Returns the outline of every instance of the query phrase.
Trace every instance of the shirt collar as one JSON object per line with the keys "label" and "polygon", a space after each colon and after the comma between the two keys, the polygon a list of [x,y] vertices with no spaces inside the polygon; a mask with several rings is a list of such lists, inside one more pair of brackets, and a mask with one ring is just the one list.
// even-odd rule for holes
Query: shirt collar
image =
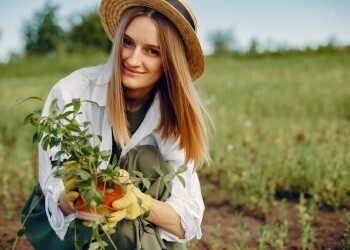
{"label": "shirt collar", "polygon": [[92,101],[97,103],[100,106],[105,106],[106,104],[106,97],[108,86],[109,81],[110,81],[112,70],[112,66],[110,62],[106,63],[108,64],[102,65],[101,71],[97,74],[99,74],[95,83],[95,87],[91,98]]}

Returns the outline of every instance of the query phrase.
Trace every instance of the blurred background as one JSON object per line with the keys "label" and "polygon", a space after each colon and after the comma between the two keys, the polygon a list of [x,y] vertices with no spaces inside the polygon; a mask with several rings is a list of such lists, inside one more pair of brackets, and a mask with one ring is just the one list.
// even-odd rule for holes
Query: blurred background
{"label": "blurred background", "polygon": [[[350,34],[348,27],[350,20],[348,13],[350,9],[350,3],[345,0],[338,0],[334,1],[322,0],[316,2],[312,0],[282,1],[269,0],[265,1],[253,0],[243,2],[235,0],[221,0],[217,2],[211,1],[187,0],[189,4],[195,13],[198,21],[198,35],[205,53],[209,55],[215,52],[213,36],[221,34],[222,38],[228,39],[226,49],[245,51],[254,48],[261,52],[268,50],[272,51],[290,49],[314,49],[321,45],[331,44],[335,46],[343,46],[348,44],[350,40]],[[0,19],[0,60],[6,63],[10,58],[12,53],[23,53],[29,39],[28,35],[29,27],[38,29],[40,12],[45,15],[45,4],[52,9],[52,25],[58,25],[61,33],[56,35],[56,39],[62,38],[60,42],[69,47],[71,42],[75,42],[69,35],[78,35],[76,26],[87,24],[90,13],[90,25],[96,20],[96,29],[98,29],[98,19],[96,13],[100,0],[77,0],[73,1],[65,0],[53,0],[49,1],[41,0],[32,1],[16,0],[7,3],[1,2]],[[97,47],[102,46],[94,40],[98,37],[104,38],[102,33],[97,33],[89,40],[80,39],[80,43]],[[47,9],[46,14],[50,14]],[[50,26],[46,26],[47,31]],[[80,23],[84,20],[85,24]],[[45,21],[49,23],[50,19]]]}
{"label": "blurred background", "polygon": [[[197,15],[198,33],[206,58],[206,73],[195,85],[203,95],[215,122],[216,132],[212,145],[213,163],[199,171],[206,208],[202,224],[203,238],[188,243],[189,249],[350,249],[350,153],[350,2],[345,0],[249,1],[224,0],[216,1],[191,0],[187,1]],[[25,200],[37,182],[37,145],[32,144],[33,128],[22,126],[24,117],[33,110],[42,107],[43,103],[33,100],[22,103],[25,98],[35,96],[45,99],[49,91],[57,81],[73,71],[82,67],[100,64],[106,62],[111,46],[99,22],[98,10],[99,0],[50,1],[40,0],[33,1],[15,0],[0,3],[0,165],[1,172],[0,207],[3,212],[0,216],[0,247],[6,249],[11,247],[6,241],[14,236],[20,227],[19,214]],[[17,249],[31,249],[23,237]]]}

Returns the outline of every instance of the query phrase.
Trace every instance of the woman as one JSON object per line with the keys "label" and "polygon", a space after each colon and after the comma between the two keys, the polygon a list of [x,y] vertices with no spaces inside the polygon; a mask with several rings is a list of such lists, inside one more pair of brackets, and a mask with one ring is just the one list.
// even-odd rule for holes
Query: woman
{"label": "woman", "polygon": [[[119,249],[185,249],[185,243],[195,236],[201,237],[200,226],[204,210],[199,181],[196,171],[204,163],[209,161],[207,130],[204,117],[204,108],[193,84],[193,80],[201,76],[204,70],[204,57],[196,33],[196,21],[191,10],[183,1],[147,0],[102,0],[100,8],[101,22],[108,36],[113,42],[113,47],[108,63],[101,66],[81,69],[64,78],[53,87],[47,99],[43,112],[44,116],[48,114],[51,102],[57,97],[60,108],[75,98],[97,102],[99,107],[86,102],[82,107],[82,115],[78,116],[79,122],[92,121],[91,132],[103,138],[99,146],[101,150],[109,150],[117,156],[126,171],[125,176],[136,170],[152,175],[152,166],[169,164],[176,169],[185,163],[188,169],[183,175],[186,184],[185,188],[177,178],[171,182],[171,194],[160,183],[152,182],[153,189],[144,193],[139,189],[127,198],[116,201],[112,205],[118,210],[106,226],[118,228],[112,239]],[[67,187],[60,178],[53,177],[53,169],[51,163],[55,154],[55,150],[44,151],[39,144],[39,182],[45,197],[45,207],[47,218],[43,223],[49,222],[51,227],[45,233],[29,230],[27,236],[35,247],[49,249],[48,243],[56,249],[74,248],[69,239],[72,233],[68,226],[78,215],[68,202],[76,199],[80,195]],[[137,202],[138,198],[142,200],[142,210]],[[109,162],[105,162],[100,168],[105,168]]]}

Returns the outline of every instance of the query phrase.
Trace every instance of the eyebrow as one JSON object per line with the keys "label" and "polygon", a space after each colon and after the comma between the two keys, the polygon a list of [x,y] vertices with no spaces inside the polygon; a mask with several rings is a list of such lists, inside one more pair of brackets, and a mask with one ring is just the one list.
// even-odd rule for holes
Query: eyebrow
{"label": "eyebrow", "polygon": [[[152,47],[159,50],[160,48],[160,46],[150,44],[146,44],[146,46],[151,47]],[[124,37],[130,39],[132,41],[134,41],[134,39],[132,39],[129,35],[128,36],[125,32]]]}

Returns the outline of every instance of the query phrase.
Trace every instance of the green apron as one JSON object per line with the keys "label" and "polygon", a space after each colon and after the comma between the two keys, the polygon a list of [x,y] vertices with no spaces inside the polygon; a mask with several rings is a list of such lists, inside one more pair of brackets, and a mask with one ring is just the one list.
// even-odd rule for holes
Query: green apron
{"label": "green apron", "polygon": [[[169,242],[161,239],[156,226],[144,219],[139,217],[134,220],[123,220],[117,224],[116,233],[110,236],[111,238],[118,249],[143,249],[147,250],[170,249],[187,249],[185,243]],[[164,184],[161,180],[156,180],[159,176],[153,168],[153,166],[159,166],[165,174],[169,171],[161,154],[157,148],[149,145],[143,145],[145,146],[140,146],[130,151],[123,160],[122,167],[125,169],[133,176],[133,171],[138,171],[142,172],[144,176],[150,177],[152,179],[150,188],[145,193],[150,195],[155,199],[162,201],[164,201],[170,196],[170,192],[166,188]],[[142,191],[144,185],[140,184],[139,187]],[[108,249],[112,249],[110,243]],[[109,242],[108,239],[104,239],[107,243]]]}
{"label": "green apron", "polygon": [[[25,234],[35,249],[55,249],[59,250],[74,249],[74,229],[70,226],[63,241],[60,240],[50,225],[47,218],[45,208],[45,201],[39,185],[37,185],[23,208],[21,215],[22,222],[29,215],[25,224],[26,229]],[[142,218],[139,217],[134,220],[123,220],[118,223],[116,227],[116,233],[112,234],[111,238],[119,250],[130,249],[143,249],[147,250],[168,249],[180,250],[181,249],[187,249],[186,244],[174,242],[168,242],[161,239],[156,226]],[[146,176],[152,178],[150,188],[145,192],[157,200],[164,201],[170,196],[170,192],[165,188],[164,182],[156,180],[159,176],[153,168],[153,166],[159,166],[165,174],[169,171],[163,158],[159,150],[151,145],[144,145],[135,148],[128,152],[122,161],[121,167],[125,169],[129,172],[130,176],[134,175],[133,171],[140,171]],[[133,134],[140,125],[147,112],[149,105],[145,105],[142,109],[134,113],[128,112],[127,115],[130,126],[129,131]],[[78,234],[78,240],[86,243],[83,248],[87,250],[91,236],[91,229],[83,226],[81,219],[77,219],[70,224],[75,223]],[[113,139],[113,154],[120,155],[121,150]],[[105,240],[108,244],[107,249],[112,249],[112,245],[106,236]],[[142,183],[138,187],[143,190]],[[28,212],[36,205],[30,214]]]}

